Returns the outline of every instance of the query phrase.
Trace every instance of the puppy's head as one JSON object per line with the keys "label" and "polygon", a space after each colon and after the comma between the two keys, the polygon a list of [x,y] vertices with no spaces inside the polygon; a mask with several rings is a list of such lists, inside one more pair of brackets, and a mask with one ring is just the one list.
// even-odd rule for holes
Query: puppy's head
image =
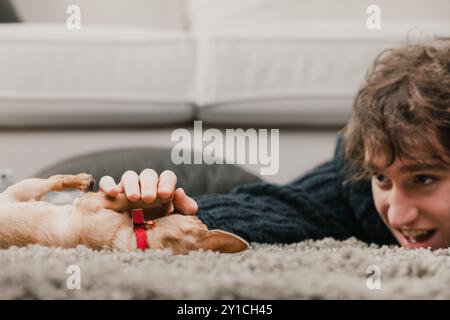
{"label": "puppy's head", "polygon": [[161,218],[154,219],[155,224],[153,229],[147,231],[147,234],[150,239],[150,246],[153,248],[171,248],[174,254],[185,254],[189,252],[202,249],[225,253],[235,253],[243,251],[249,248],[248,242],[238,236],[228,232],[216,229],[208,230],[207,226],[196,216],[190,216],[178,214],[171,214]]}

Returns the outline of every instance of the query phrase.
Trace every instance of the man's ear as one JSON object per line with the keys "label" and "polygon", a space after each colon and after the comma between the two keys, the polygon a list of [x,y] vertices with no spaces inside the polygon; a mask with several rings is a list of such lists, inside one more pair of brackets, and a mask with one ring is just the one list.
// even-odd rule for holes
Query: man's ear
{"label": "man's ear", "polygon": [[210,230],[197,241],[198,249],[210,250],[214,251],[218,251],[222,253],[235,253],[249,249],[249,243],[243,239],[231,233],[220,230]]}

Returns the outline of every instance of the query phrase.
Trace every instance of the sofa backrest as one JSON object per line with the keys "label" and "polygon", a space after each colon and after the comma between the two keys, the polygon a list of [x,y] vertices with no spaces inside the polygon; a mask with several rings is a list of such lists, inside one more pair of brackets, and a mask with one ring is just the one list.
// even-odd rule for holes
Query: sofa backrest
{"label": "sofa backrest", "polygon": [[360,23],[364,25],[368,16],[366,10],[371,5],[377,5],[380,9],[383,22],[408,23],[408,24],[434,21],[447,22],[450,17],[450,1],[446,0],[379,0],[375,1],[369,0],[308,0],[304,1],[300,0],[187,0],[188,22],[192,30],[201,32],[205,30],[255,26],[272,26],[281,24],[304,23],[313,23],[318,21],[329,25],[335,22]]}
{"label": "sofa backrest", "polygon": [[73,5],[80,5],[81,11],[82,23],[87,24],[119,25],[128,26],[146,27],[177,30],[182,30],[186,27],[185,0],[37,0],[11,0],[23,22],[42,23],[58,23],[65,22],[68,17],[66,11],[68,6]]}
{"label": "sofa backrest", "polygon": [[301,1],[297,0],[37,0],[10,0],[24,22],[36,22],[41,23],[64,22],[68,17],[66,10],[69,5],[79,5],[82,10],[82,22],[88,24],[121,25],[180,30],[192,29],[197,32],[206,29],[241,27],[255,25],[263,26],[277,24],[302,23],[316,21],[349,21],[365,23],[367,17],[366,10],[369,5],[375,4],[380,7],[383,21],[398,22],[412,22],[449,21],[450,1],[446,0],[429,0],[425,6],[423,0],[379,0],[375,2],[368,0],[344,0],[340,1],[330,0]]}

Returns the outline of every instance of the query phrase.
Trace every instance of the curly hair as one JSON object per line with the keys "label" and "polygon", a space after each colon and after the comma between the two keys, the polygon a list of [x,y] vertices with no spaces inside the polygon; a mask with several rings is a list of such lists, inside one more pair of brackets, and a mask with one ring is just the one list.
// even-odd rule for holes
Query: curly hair
{"label": "curly hair", "polygon": [[345,159],[349,175],[348,182],[368,178],[374,174],[374,168],[387,168],[398,159],[413,159],[417,162],[426,163],[442,162],[448,166],[450,157],[450,38],[441,38],[426,44],[408,45],[400,48],[386,50],[379,54],[367,74],[365,83],[359,91],[354,102],[352,116],[344,129],[345,145]]}

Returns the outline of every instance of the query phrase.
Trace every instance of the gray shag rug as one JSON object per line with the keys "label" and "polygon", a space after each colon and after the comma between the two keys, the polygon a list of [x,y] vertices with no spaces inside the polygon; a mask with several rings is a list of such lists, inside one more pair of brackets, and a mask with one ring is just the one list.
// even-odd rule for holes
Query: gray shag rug
{"label": "gray shag rug", "polygon": [[[345,241],[326,239],[318,241],[307,241],[290,245],[273,245],[253,244],[249,251],[231,255],[208,252],[193,252],[185,256],[175,256],[168,250],[152,250],[144,252],[93,251],[83,246],[73,249],[49,248],[36,245],[21,248],[15,247],[0,251],[0,299],[450,299],[450,248],[433,251],[424,249],[410,250],[394,246],[389,247],[369,245],[352,238]],[[70,203],[79,193],[74,191],[50,194],[47,200],[56,204]],[[10,170],[0,170],[0,192],[18,179]]]}
{"label": "gray shag rug", "polygon": [[153,250],[142,252],[94,251],[82,246],[74,249],[49,248],[36,245],[21,248],[15,247],[0,251],[0,299],[319,299],[450,299],[450,248],[433,251],[424,249],[410,250],[394,246],[371,246],[351,238],[345,241],[337,241],[330,239],[303,242],[290,245],[273,245],[253,244],[250,250],[234,255],[197,251],[185,256],[175,256],[168,250]]}

